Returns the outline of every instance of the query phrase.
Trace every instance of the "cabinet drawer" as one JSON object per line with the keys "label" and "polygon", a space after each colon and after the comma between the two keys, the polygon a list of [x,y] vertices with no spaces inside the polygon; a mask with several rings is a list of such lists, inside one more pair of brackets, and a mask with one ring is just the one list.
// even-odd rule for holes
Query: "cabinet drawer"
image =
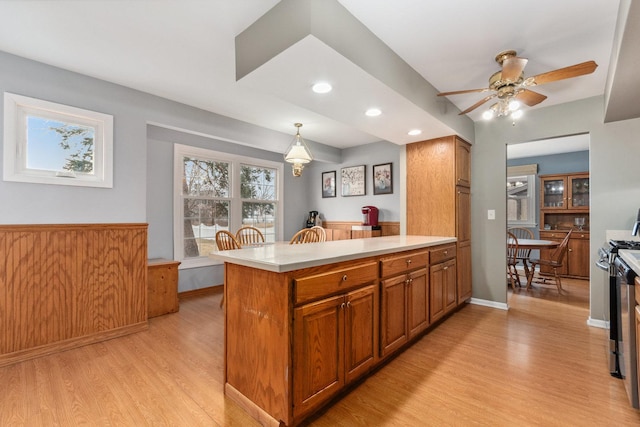
{"label": "cabinet drawer", "polygon": [[301,278],[295,280],[295,302],[296,304],[313,300],[348,290],[378,280],[378,266],[377,262],[373,261],[368,263],[340,269]]}
{"label": "cabinet drawer", "polygon": [[561,240],[565,238],[563,237],[566,237],[567,232],[555,231],[540,231],[540,239],[543,240]]}
{"label": "cabinet drawer", "polygon": [[574,230],[570,238],[572,240],[589,240],[589,238],[590,234],[588,233],[575,230]]}
{"label": "cabinet drawer", "polygon": [[430,261],[431,265],[437,264],[441,262],[456,257],[456,245],[450,245],[438,249],[434,249],[430,251]]}
{"label": "cabinet drawer", "polygon": [[381,259],[381,277],[386,277],[394,275],[414,269],[427,266],[429,261],[429,251],[415,251],[391,257]]}

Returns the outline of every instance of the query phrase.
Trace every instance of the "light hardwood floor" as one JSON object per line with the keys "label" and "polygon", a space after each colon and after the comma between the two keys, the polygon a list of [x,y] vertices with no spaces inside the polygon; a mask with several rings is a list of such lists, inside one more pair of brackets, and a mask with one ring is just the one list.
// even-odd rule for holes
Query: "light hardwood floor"
{"label": "light hardwood floor", "polygon": [[[474,305],[467,305],[336,403],[310,421],[311,426],[406,426],[481,425],[504,426],[581,426],[640,425],[640,414],[629,407],[623,383],[609,376],[606,360],[606,335],[604,330],[588,327],[588,283],[566,279],[564,296],[558,296],[555,287],[509,292],[510,310],[505,311]],[[220,294],[194,297],[181,301],[180,312],[151,319],[148,331],[6,367],[0,369],[0,426],[73,426],[77,425],[162,426],[257,426],[255,422],[223,395],[223,339]]]}

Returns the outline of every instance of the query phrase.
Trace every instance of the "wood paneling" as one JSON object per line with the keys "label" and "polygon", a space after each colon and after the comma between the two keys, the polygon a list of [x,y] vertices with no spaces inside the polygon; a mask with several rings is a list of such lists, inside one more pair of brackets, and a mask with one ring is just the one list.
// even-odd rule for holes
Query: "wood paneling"
{"label": "wood paneling", "polygon": [[147,325],[146,265],[147,261],[147,224],[84,224],[80,225],[0,225],[0,366],[60,350],[144,329]]}

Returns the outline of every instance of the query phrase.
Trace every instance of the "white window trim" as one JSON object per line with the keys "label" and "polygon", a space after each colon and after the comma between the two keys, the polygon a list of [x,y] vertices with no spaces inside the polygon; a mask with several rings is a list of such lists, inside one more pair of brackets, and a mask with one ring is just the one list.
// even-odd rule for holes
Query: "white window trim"
{"label": "white window trim", "polygon": [[[276,188],[277,199],[276,203],[277,221],[276,240],[282,240],[284,220],[283,215],[283,173],[284,167],[282,163],[226,153],[187,145],[175,144],[174,149],[174,227],[174,259],[181,262],[179,269],[195,268],[222,264],[220,260],[215,260],[206,255],[195,258],[184,259],[184,252],[183,201],[182,196],[183,158],[187,156],[218,161],[225,161],[231,163],[230,172],[231,192],[230,196],[231,202],[231,212],[242,212],[239,172],[241,164],[276,169],[278,173]],[[241,216],[231,216],[229,225],[229,229],[238,229],[243,225]]]}
{"label": "white window trim", "polygon": [[[3,177],[5,181],[74,186],[82,186],[108,188],[113,188],[113,116],[74,107],[5,92],[4,97],[4,124]],[[84,125],[95,129],[94,140],[94,174],[79,174],[72,177],[62,171],[50,171],[31,169],[26,168],[27,137],[26,126],[26,118],[28,114],[60,121]]]}
{"label": "white window trim", "polygon": [[[521,175],[527,178],[527,184],[529,191],[529,195],[527,198],[531,207],[531,215],[532,215],[528,221],[508,221],[508,226],[516,226],[528,228],[533,228],[537,227],[536,218],[536,209],[535,209],[537,197],[537,187],[536,185],[537,177],[534,173],[533,175],[529,174],[530,175]],[[508,177],[513,177],[518,175],[508,174]]]}

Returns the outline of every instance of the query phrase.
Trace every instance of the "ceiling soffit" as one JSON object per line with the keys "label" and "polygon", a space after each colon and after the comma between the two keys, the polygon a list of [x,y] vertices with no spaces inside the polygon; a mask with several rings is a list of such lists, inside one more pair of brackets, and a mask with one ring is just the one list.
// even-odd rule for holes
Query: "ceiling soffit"
{"label": "ceiling soffit", "polygon": [[[437,97],[437,90],[351,14],[336,0],[283,0],[236,37],[236,78],[240,83],[244,79],[268,92],[278,88],[276,96],[325,115],[329,114],[335,120],[358,124],[360,130],[399,144],[456,133],[473,141],[473,122],[467,117],[458,115],[459,110],[448,101]],[[332,98],[336,104],[325,98],[322,111],[318,111],[318,103],[304,99],[306,95],[295,94],[296,89],[308,92],[315,77],[310,69],[296,73],[286,69],[277,69],[278,65],[284,67],[288,61],[277,61],[278,55],[285,55],[299,43],[304,43],[307,48],[314,44],[307,41],[310,36],[318,40],[329,48],[306,53],[311,58],[318,52],[318,61],[325,57],[327,62],[351,62],[351,70],[358,69],[362,76],[357,82],[372,81],[371,93],[391,98],[391,104],[398,106],[403,103],[408,108],[405,121],[396,115],[393,121],[386,121],[386,132],[381,132],[382,126],[365,121],[355,115],[361,115],[360,106],[354,106],[353,118],[345,109],[346,99],[338,95]],[[416,137],[406,136],[406,130],[420,126],[426,134]],[[330,70],[324,69],[321,76],[327,79],[339,79],[340,70],[335,70],[333,78]],[[296,88],[296,79],[305,87]],[[416,124],[416,112],[420,115],[420,122]],[[337,54],[341,60],[330,57]]]}

